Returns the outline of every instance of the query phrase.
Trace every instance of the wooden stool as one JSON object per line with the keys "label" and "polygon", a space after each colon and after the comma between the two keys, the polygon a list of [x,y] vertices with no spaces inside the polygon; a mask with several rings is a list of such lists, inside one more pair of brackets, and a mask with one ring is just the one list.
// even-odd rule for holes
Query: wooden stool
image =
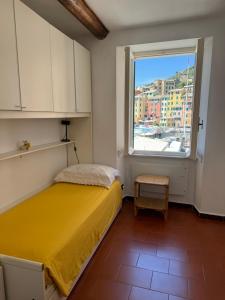
{"label": "wooden stool", "polygon": [[[168,204],[169,182],[169,177],[167,176],[144,175],[143,175],[139,175],[141,176],[136,177],[134,185],[135,185],[135,193],[134,206],[135,216],[137,215],[138,211],[138,209],[152,209],[158,211],[162,211],[164,215],[164,218],[167,219],[168,209]],[[155,186],[159,186],[163,187],[165,192],[164,197],[163,199],[154,199],[140,196],[140,188],[141,184],[143,184]]]}

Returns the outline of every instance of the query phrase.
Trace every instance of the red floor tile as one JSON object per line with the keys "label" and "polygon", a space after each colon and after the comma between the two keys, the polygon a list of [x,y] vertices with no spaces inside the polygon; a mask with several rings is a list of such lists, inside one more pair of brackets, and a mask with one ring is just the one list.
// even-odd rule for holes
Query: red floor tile
{"label": "red floor tile", "polygon": [[141,242],[136,240],[132,240],[130,243],[130,250],[136,251],[140,253],[143,253],[152,255],[156,255],[157,247],[157,245],[153,243],[145,242]]}
{"label": "red floor tile", "polygon": [[159,258],[161,257],[147,255],[141,254],[138,261],[137,266],[141,268],[148,269],[154,271],[168,273],[169,267],[169,260],[164,258]]}
{"label": "red floor tile", "polygon": [[166,223],[160,216],[144,211],[139,213],[137,217],[134,217],[132,202],[126,202],[122,210],[111,227],[108,233],[71,294],[68,300],[126,300],[130,299],[149,300],[225,300],[225,223],[213,220],[199,218],[192,210],[184,208],[169,208],[169,215]]}
{"label": "red floor tile", "polygon": [[[205,281],[196,279],[189,279],[188,282],[188,299],[195,300],[206,300],[210,299],[207,297],[209,296],[207,292],[207,286]],[[214,299],[217,300],[217,298]]]}
{"label": "red floor tile", "polygon": [[[74,288],[69,296],[67,300],[89,300],[89,298],[90,298],[88,294],[89,288],[95,284],[96,279],[88,277],[84,276],[86,277],[81,276],[78,283]],[[89,287],[87,290],[87,286]]]}
{"label": "red floor tile", "polygon": [[204,270],[203,269],[204,274],[204,278],[206,282],[215,282],[220,283],[220,284],[225,286],[225,269],[223,265],[224,262],[225,264],[225,257],[222,261],[222,259],[216,259],[216,257],[213,258],[215,259],[211,258],[212,261],[209,262],[209,261],[204,262],[203,266]]}
{"label": "red floor tile", "polygon": [[188,257],[187,255],[187,251],[183,248],[169,247],[159,246],[157,250],[157,256],[172,259],[182,261],[187,261]]}
{"label": "red floor tile", "polygon": [[169,300],[187,300],[184,298],[178,297],[171,295],[169,296]]}
{"label": "red floor tile", "polygon": [[138,261],[139,255],[139,253],[134,251],[118,251],[116,250],[112,252],[111,253],[108,257],[106,261],[106,265],[108,260],[109,260],[116,264],[120,264],[132,266],[136,266]]}
{"label": "red floor tile", "polygon": [[[200,262],[204,264],[215,265],[221,265],[222,261],[224,261],[225,259],[225,253],[220,254],[219,251],[213,251],[208,248],[212,246],[207,246],[207,243],[203,242],[202,243],[203,246],[196,248],[192,249],[188,249],[187,252],[188,256],[188,260],[191,262]],[[224,251],[225,246],[222,250]]]}
{"label": "red floor tile", "polygon": [[120,264],[113,261],[106,260],[108,261],[106,262],[103,260],[98,259],[98,260],[93,262],[89,267],[87,271],[87,277],[96,278],[101,278],[115,280],[119,272],[120,266]]}
{"label": "red floor tile", "polygon": [[168,295],[166,294],[154,291],[141,288],[137,287],[132,287],[132,289],[131,293],[129,297],[129,300],[168,300]]}
{"label": "red floor tile", "polygon": [[152,272],[148,270],[134,267],[126,266],[122,265],[120,269],[119,273],[117,277],[117,281],[140,287],[146,288],[150,288],[151,281],[152,277]]}
{"label": "red floor tile", "polygon": [[[94,285],[89,287],[89,289],[87,293],[87,300],[116,300],[128,300],[131,289],[132,288],[128,285],[121,283],[117,282],[113,282],[106,280],[100,279],[96,281]],[[86,300],[86,298],[81,299]]]}
{"label": "red floor tile", "polygon": [[183,297],[187,297],[188,293],[188,284],[186,279],[182,277],[175,276],[163,273],[154,272],[151,285],[151,289],[165,293],[171,294],[177,296]]}
{"label": "red floor tile", "polygon": [[169,273],[173,275],[187,277],[194,278],[198,278],[203,279],[203,268],[202,264],[196,263],[184,263],[179,261],[171,260],[170,262]]}

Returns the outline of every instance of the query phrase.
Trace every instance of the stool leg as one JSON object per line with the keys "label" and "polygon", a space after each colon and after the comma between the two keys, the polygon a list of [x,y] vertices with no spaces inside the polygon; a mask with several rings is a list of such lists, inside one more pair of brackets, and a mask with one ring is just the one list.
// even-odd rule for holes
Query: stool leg
{"label": "stool leg", "polygon": [[169,192],[169,188],[170,187],[166,186],[165,191],[165,202],[166,210],[164,212],[164,219],[167,220],[168,214],[168,202]]}
{"label": "stool leg", "polygon": [[136,217],[138,213],[138,209],[134,203],[134,214]]}
{"label": "stool leg", "polygon": [[134,214],[136,217],[138,213],[138,209],[135,202],[138,197],[139,197],[140,189],[139,183],[135,182],[134,185]]}
{"label": "stool leg", "polygon": [[137,198],[139,197],[140,191],[140,187],[139,183],[135,182],[134,187],[134,197]]}
{"label": "stool leg", "polygon": [[168,210],[165,210],[163,214],[164,214],[164,220],[167,220],[168,216]]}

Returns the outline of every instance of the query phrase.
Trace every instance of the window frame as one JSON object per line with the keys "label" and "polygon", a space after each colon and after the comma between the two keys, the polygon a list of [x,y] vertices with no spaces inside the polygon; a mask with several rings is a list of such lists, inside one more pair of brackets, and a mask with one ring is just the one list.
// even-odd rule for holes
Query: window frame
{"label": "window frame", "polygon": [[[199,112],[200,101],[201,81],[202,67],[204,43],[203,38],[197,38],[195,39],[190,39],[174,41],[155,43],[137,45],[133,45],[125,47],[125,69],[126,85],[125,89],[126,107],[126,144],[127,154],[131,156],[158,157],[185,158],[196,159],[197,139],[198,134]],[[186,155],[186,153],[178,152],[153,151],[145,150],[134,150],[134,117],[135,103],[134,99],[135,95],[135,89],[134,82],[135,78],[134,69],[134,62],[136,58],[152,57],[170,55],[193,53],[194,51],[196,54],[195,75],[195,79],[193,95],[192,120],[191,143],[189,155]]]}

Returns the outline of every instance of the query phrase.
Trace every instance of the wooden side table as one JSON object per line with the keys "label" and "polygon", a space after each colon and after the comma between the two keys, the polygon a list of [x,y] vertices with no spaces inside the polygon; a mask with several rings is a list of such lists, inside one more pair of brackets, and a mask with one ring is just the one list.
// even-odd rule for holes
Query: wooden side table
{"label": "wooden side table", "polygon": [[[144,175],[143,175],[139,175],[141,176],[136,177],[134,185],[135,185],[135,193],[134,206],[135,216],[137,215],[138,211],[138,209],[152,209],[154,210],[163,212],[164,216],[164,219],[167,219],[168,211],[168,205],[169,183],[169,177],[167,176]],[[164,190],[164,197],[161,199],[154,199],[140,196],[140,189],[142,184],[144,184],[154,186],[160,186],[165,189]]]}

